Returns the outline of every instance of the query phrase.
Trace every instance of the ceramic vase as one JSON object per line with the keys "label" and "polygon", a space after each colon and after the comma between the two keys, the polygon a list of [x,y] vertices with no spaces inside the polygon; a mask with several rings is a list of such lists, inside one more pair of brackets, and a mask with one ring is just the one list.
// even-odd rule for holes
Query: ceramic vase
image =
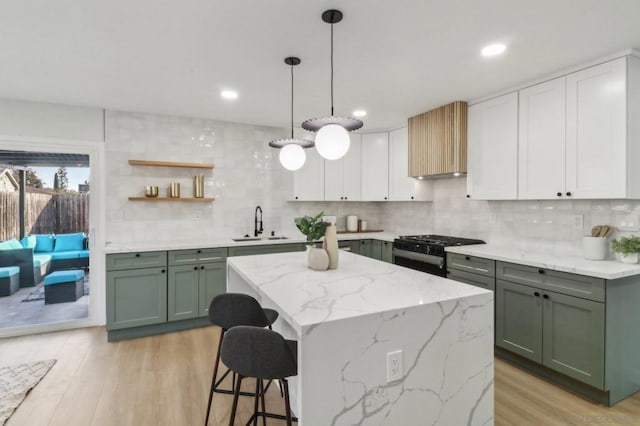
{"label": "ceramic vase", "polygon": [[327,253],[324,249],[315,247],[311,245],[308,245],[306,251],[306,266],[312,270],[323,271],[328,269],[329,263],[329,258]]}
{"label": "ceramic vase", "polygon": [[332,224],[327,227],[323,243],[323,249],[327,252],[329,261],[328,270],[337,269],[338,265],[338,250],[337,233],[335,225]]}
{"label": "ceramic vase", "polygon": [[634,264],[638,263],[638,253],[633,253],[627,255],[621,254],[620,256],[620,260],[624,263],[630,264]]}

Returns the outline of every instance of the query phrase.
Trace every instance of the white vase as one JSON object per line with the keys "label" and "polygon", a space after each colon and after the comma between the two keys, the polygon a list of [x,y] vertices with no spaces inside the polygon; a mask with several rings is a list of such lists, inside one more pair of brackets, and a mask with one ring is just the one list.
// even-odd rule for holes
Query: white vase
{"label": "white vase", "polygon": [[620,260],[624,263],[630,264],[634,264],[638,263],[638,253],[633,253],[627,255],[621,254],[620,256]]}
{"label": "white vase", "polygon": [[332,224],[327,227],[323,243],[323,248],[327,253],[329,258],[329,262],[328,269],[337,269],[338,265],[338,249],[337,234],[335,225]]}
{"label": "white vase", "polygon": [[308,245],[306,251],[306,266],[312,270],[323,271],[328,269],[329,263],[329,258],[327,253],[324,249],[315,247],[311,245]]}

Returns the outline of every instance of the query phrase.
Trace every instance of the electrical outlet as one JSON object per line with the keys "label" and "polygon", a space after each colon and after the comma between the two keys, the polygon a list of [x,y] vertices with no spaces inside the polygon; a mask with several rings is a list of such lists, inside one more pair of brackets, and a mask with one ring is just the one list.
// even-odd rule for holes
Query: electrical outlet
{"label": "electrical outlet", "polygon": [[402,350],[397,350],[392,352],[388,352],[386,358],[386,378],[388,383],[401,379],[403,375],[403,371]]}
{"label": "electrical outlet", "polygon": [[639,231],[639,223],[638,225],[639,220],[638,215],[633,214],[629,214],[622,220],[618,224],[618,230],[623,231]]}
{"label": "electrical outlet", "polygon": [[579,214],[575,215],[573,215],[573,228],[576,229],[582,230],[583,228],[583,215]]}

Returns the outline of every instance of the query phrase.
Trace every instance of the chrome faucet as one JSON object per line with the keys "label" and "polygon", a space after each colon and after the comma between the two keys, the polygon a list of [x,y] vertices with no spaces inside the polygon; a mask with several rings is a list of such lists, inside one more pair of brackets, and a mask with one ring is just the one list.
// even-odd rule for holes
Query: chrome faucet
{"label": "chrome faucet", "polygon": [[[262,210],[260,206],[257,206],[255,210],[254,221],[254,237],[256,237],[263,232],[263,220],[262,218],[263,214]],[[260,218],[258,221],[258,210],[260,214]],[[258,222],[259,224],[259,229],[258,226]]]}

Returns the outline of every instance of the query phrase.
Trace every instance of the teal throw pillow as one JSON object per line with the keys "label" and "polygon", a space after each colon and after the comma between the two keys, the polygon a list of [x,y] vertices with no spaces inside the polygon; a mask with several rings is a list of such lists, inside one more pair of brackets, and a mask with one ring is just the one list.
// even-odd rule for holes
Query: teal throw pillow
{"label": "teal throw pillow", "polygon": [[78,251],[84,249],[84,233],[76,233],[72,234],[60,234],[56,235],[55,239],[55,243],[54,252],[69,251]]}
{"label": "teal throw pillow", "polygon": [[1,243],[0,244],[0,250],[5,250],[22,249],[23,247],[21,243],[15,238],[8,240]]}
{"label": "teal throw pillow", "polygon": [[35,249],[37,240],[35,235],[30,235],[22,238],[21,243],[24,248],[28,248]]}
{"label": "teal throw pillow", "polygon": [[53,235],[35,235],[36,239],[36,244],[34,252],[52,252],[54,244],[54,239]]}

